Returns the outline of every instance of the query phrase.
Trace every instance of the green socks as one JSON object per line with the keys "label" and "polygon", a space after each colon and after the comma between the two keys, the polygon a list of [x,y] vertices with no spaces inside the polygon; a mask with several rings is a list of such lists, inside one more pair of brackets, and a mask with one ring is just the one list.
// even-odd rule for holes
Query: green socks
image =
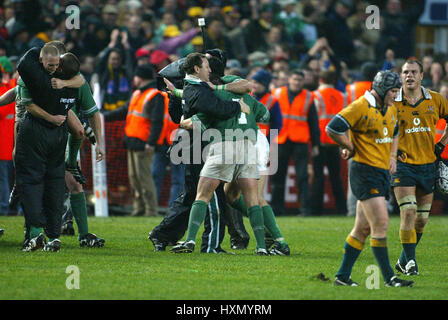
{"label": "green socks", "polygon": [[201,225],[205,218],[207,209],[207,205],[204,201],[198,200],[197,200],[193,202],[193,204],[190,213],[188,225],[188,231],[187,233],[186,242],[191,241],[195,242],[197,234]]}
{"label": "green socks", "polygon": [[40,233],[42,233],[42,228],[40,227],[35,227],[31,226],[30,229],[30,234],[29,232],[30,239],[32,239],[38,236],[39,236]]}
{"label": "green socks", "polygon": [[264,223],[265,226],[273,238],[278,241],[282,243],[282,240],[285,244],[286,243],[277,224],[274,213],[271,207],[272,206],[267,205],[267,206],[262,207]]}
{"label": "green socks", "polygon": [[259,205],[251,207],[248,209],[249,220],[253,230],[257,245],[257,249],[258,248],[266,249],[264,233],[264,225],[263,212]]}
{"label": "green socks", "polygon": [[362,242],[355,238],[350,235],[349,234],[344,245],[344,254],[342,262],[340,267],[336,275],[339,278],[344,281],[347,281],[350,277],[352,271],[353,265],[354,265],[362,250],[364,245]]}
{"label": "green socks", "polygon": [[78,228],[79,238],[88,234],[88,226],[87,213],[85,193],[81,192],[76,194],[70,194],[70,203],[73,215],[75,219]]}
{"label": "green socks", "polygon": [[233,208],[241,212],[244,216],[248,216],[247,208],[243,197],[241,194],[240,197],[235,201],[231,204],[232,208]]}
{"label": "green socks", "polygon": [[373,253],[378,263],[382,273],[385,282],[389,282],[390,279],[394,276],[394,272],[390,264],[388,253],[387,242],[386,238],[376,239],[371,237],[370,242]]}
{"label": "green socks", "polygon": [[66,161],[68,165],[73,167],[77,165],[78,152],[79,152],[82,143],[82,139],[78,139],[73,136],[74,135],[69,134],[68,139],[68,154],[67,159]]}

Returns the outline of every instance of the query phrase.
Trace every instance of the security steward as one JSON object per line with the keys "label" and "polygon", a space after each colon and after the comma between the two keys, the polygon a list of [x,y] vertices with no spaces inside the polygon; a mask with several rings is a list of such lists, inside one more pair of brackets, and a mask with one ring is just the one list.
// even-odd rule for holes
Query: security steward
{"label": "security steward", "polygon": [[324,166],[328,167],[330,181],[335,202],[336,214],[346,214],[346,201],[340,176],[340,161],[338,161],[340,152],[339,146],[329,137],[325,131],[327,125],[333,117],[341,111],[347,104],[345,95],[333,87],[336,82],[336,74],[334,71],[326,70],[321,72],[319,82],[319,86],[317,90],[313,92],[315,99],[315,103],[318,115],[321,141],[319,149],[319,154],[313,158],[313,166],[314,176],[312,185],[311,206],[311,215],[320,215],[323,210],[323,200],[325,183]]}
{"label": "security steward", "polygon": [[[42,119],[33,116],[27,111],[18,131],[15,160],[17,186],[20,200],[23,206],[27,231],[22,250],[27,251],[33,251],[41,247],[46,251],[59,251],[60,245],[61,216],[63,209],[65,181],[65,151],[67,140],[67,127],[66,120],[62,125],[57,126]],[[52,88],[51,83],[52,75],[60,65],[64,79],[70,79],[79,72],[79,62],[73,54],[68,53],[59,58],[59,53],[56,47],[46,44],[42,49],[32,48],[22,57],[18,64],[17,69],[29,92],[34,103],[50,114],[67,116],[68,110],[72,109],[78,95],[78,90],[67,88],[57,90]],[[45,237],[41,231],[44,226],[49,240],[48,244]]]}
{"label": "security steward", "polygon": [[278,216],[284,214],[285,188],[285,181],[290,157],[293,157],[296,174],[296,183],[299,190],[300,200],[301,206],[300,213],[304,215],[310,215],[308,172],[309,146],[310,141],[312,145],[311,154],[314,156],[318,154],[318,150],[320,142],[320,133],[317,114],[312,93],[304,88],[304,73],[300,70],[293,70],[290,75],[288,81],[288,85],[278,88],[274,92],[276,98],[279,103],[283,118],[283,125],[277,137],[276,141],[278,144],[278,169],[277,174],[272,177],[272,199],[271,206]]}
{"label": "security steward", "polygon": [[147,216],[157,216],[158,204],[157,193],[151,172],[152,159],[155,152],[155,148],[157,144],[161,144],[164,138],[162,132],[164,120],[164,111],[168,104],[168,99],[167,94],[156,89],[156,82],[154,79],[154,71],[150,65],[142,65],[137,68],[134,77],[134,84],[137,88],[126,105],[118,109],[105,114],[105,121],[122,120],[126,115],[126,120],[124,140],[124,145],[127,150],[128,172],[130,183],[134,191],[134,196],[132,216],[144,215]]}

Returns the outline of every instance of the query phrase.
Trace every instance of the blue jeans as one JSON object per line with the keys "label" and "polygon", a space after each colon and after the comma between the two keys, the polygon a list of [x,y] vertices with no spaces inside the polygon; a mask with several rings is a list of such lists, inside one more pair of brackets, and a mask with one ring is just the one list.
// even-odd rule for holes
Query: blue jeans
{"label": "blue jeans", "polygon": [[153,178],[157,191],[157,195],[160,203],[160,199],[161,191],[162,187],[168,166],[170,166],[171,172],[171,184],[170,195],[168,205],[170,207],[175,199],[176,199],[183,189],[185,178],[185,168],[184,164],[180,164],[176,165],[172,163],[166,153],[166,149],[161,147],[161,150],[156,151],[153,158],[152,165],[152,172]]}
{"label": "blue jeans", "polygon": [[0,215],[7,215],[9,210],[9,202],[10,188],[13,169],[13,161],[7,160],[0,160]]}

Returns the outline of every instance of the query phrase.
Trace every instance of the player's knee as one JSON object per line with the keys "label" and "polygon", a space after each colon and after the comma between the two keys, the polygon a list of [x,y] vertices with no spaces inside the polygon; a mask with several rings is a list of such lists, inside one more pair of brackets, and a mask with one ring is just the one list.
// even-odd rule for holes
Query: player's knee
{"label": "player's knee", "polygon": [[429,217],[430,212],[432,204],[430,203],[426,203],[428,204],[424,204],[418,205],[416,212],[416,215],[417,219],[424,221],[426,221]]}
{"label": "player's knee", "polygon": [[408,195],[398,199],[397,200],[397,201],[400,211],[401,216],[405,218],[410,218],[415,217],[415,215],[417,211],[417,203],[415,195]]}

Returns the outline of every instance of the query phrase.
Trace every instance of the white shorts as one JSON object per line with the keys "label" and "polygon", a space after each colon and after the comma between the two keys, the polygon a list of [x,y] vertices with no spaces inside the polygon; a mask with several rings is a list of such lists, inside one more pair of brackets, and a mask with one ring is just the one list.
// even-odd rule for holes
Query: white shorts
{"label": "white shorts", "polygon": [[269,161],[270,151],[270,146],[267,138],[265,134],[260,130],[258,130],[257,137],[257,141],[255,146],[257,154],[257,168],[261,175],[265,175],[268,170],[267,167]]}

